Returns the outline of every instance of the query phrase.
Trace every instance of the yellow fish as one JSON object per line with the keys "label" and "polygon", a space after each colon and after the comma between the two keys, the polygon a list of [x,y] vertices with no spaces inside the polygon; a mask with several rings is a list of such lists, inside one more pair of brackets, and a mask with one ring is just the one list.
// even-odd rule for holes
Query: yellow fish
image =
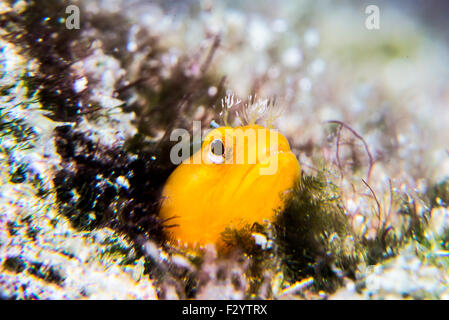
{"label": "yellow fish", "polygon": [[257,125],[248,125],[241,127],[220,127],[209,132],[203,141],[201,149],[180,164],[171,175],[167,181],[162,192],[161,218],[168,219],[166,223],[175,226],[167,228],[170,238],[178,243],[193,246],[219,242],[221,233],[228,227],[241,228],[247,224],[260,223],[273,218],[277,212],[283,209],[289,191],[293,186],[301,171],[299,163],[295,155],[291,152],[287,139],[278,131]]}

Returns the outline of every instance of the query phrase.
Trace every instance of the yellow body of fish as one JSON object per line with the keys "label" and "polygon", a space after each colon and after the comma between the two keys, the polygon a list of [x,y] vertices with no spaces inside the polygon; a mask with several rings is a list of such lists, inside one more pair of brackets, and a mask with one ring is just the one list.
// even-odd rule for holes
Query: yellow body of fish
{"label": "yellow body of fish", "polygon": [[240,228],[247,224],[260,223],[273,218],[276,212],[282,209],[289,191],[293,186],[300,173],[300,166],[285,137],[277,131],[255,125],[234,128],[223,127],[212,130],[204,139],[201,149],[178,166],[166,182],[162,194],[163,199],[160,214],[163,219],[168,219],[166,223],[174,226],[167,229],[172,240],[189,245],[202,245],[219,242],[221,233],[228,227]]}

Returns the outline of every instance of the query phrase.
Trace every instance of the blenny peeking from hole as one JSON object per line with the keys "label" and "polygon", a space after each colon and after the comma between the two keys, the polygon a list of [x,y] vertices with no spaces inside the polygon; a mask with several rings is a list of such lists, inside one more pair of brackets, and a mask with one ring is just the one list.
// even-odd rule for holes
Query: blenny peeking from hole
{"label": "blenny peeking from hole", "polygon": [[[166,229],[171,240],[180,244],[191,246],[201,246],[211,243],[220,244],[221,235],[226,228],[239,229],[249,224],[262,223],[267,220],[273,220],[277,212],[282,211],[289,194],[300,174],[301,170],[298,160],[291,150],[287,139],[278,131],[252,123],[238,127],[225,126],[214,129],[207,134],[200,149],[189,158],[183,161],[169,177],[163,189],[160,216],[170,227]],[[262,106],[267,107],[266,103]]]}

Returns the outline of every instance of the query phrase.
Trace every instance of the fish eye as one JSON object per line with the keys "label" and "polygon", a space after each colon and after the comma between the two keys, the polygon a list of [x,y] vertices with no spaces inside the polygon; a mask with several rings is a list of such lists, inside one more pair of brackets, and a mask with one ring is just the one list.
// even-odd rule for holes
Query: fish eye
{"label": "fish eye", "polygon": [[222,141],[218,139],[214,139],[210,145],[210,148],[207,154],[207,157],[211,163],[220,164],[224,163],[224,145]]}
{"label": "fish eye", "polygon": [[223,156],[224,154],[224,145],[222,141],[218,139],[216,139],[211,143],[210,148],[210,149],[213,155],[218,156]]}

